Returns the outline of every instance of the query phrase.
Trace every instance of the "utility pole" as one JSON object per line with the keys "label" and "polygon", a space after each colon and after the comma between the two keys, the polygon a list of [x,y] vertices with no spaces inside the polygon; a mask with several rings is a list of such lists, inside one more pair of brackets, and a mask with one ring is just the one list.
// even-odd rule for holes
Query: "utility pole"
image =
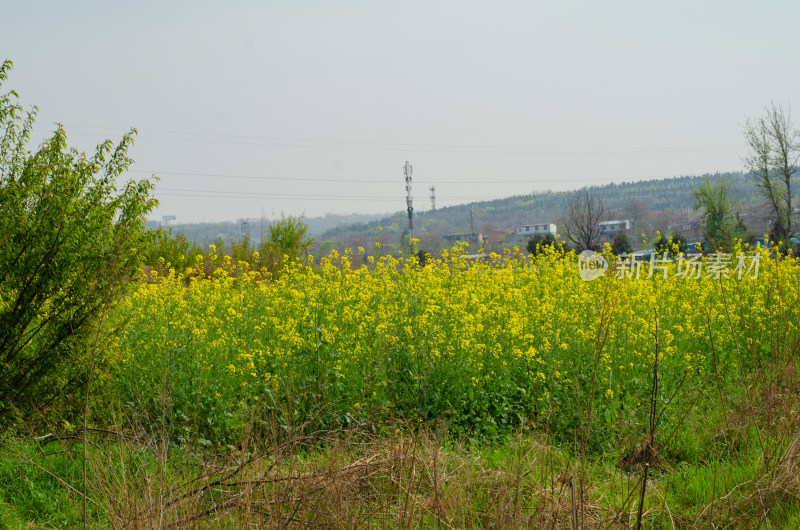
{"label": "utility pole", "polygon": [[409,227],[410,245],[412,248],[411,239],[413,239],[413,211],[411,190],[412,182],[412,167],[407,160],[403,168],[406,183],[407,199],[407,207]]}
{"label": "utility pole", "polygon": [[474,213],[473,206],[474,205],[470,204],[470,210],[469,208],[470,214],[470,218],[471,232],[473,236],[475,235],[474,222]]}
{"label": "utility pole", "polygon": [[259,246],[262,246],[264,242],[264,209],[262,206],[261,210],[260,229],[260,237]]}
{"label": "utility pole", "polygon": [[431,186],[430,189],[431,194],[430,196],[431,204],[431,208],[434,219],[435,217],[436,210],[435,197],[435,186]]}
{"label": "utility pole", "polygon": [[637,213],[638,208],[633,199],[629,199],[627,204],[628,208],[629,216],[631,217],[631,221],[628,233],[632,248],[636,249],[638,246],[637,241],[637,231],[636,227]]}

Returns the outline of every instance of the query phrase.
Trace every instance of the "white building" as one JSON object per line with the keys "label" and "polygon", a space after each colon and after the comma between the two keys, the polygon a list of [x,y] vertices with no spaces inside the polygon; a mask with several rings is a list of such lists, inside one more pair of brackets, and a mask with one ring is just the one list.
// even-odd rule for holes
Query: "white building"
{"label": "white building", "polygon": [[512,235],[508,243],[519,246],[523,248],[527,245],[528,240],[537,235],[541,236],[545,236],[549,233],[555,237],[557,233],[556,225],[552,223],[543,223],[541,224],[523,225],[515,227]]}
{"label": "white building", "polygon": [[516,236],[531,237],[535,235],[541,235],[543,236],[550,232],[554,237],[557,234],[556,225],[552,223],[543,224],[524,225],[516,227],[515,232]]}
{"label": "white building", "polygon": [[630,228],[630,220],[614,220],[599,222],[598,225],[601,235],[610,239],[619,233],[629,232]]}

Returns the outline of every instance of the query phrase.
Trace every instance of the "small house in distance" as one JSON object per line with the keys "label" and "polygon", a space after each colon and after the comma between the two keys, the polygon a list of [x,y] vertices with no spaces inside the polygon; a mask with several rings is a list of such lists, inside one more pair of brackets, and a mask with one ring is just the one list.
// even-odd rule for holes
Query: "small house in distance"
{"label": "small house in distance", "polygon": [[513,235],[513,242],[514,244],[523,248],[527,245],[527,241],[531,238],[537,235],[544,236],[549,233],[556,237],[557,233],[556,225],[552,223],[542,223],[540,224],[522,225],[515,227]]}
{"label": "small house in distance", "polygon": [[601,236],[609,240],[613,239],[617,234],[622,233],[629,235],[630,227],[631,227],[630,220],[626,219],[624,220],[617,220],[603,221],[598,223],[598,228],[599,226]]}
{"label": "small house in distance", "polygon": [[556,234],[556,225],[552,223],[545,224],[522,225],[515,228],[516,235],[522,235],[530,237],[534,235],[544,235],[549,232],[555,236]]}

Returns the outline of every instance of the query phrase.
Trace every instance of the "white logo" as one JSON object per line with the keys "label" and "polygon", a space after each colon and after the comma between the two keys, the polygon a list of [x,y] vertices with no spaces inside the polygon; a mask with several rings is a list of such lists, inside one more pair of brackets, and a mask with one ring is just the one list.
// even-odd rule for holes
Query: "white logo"
{"label": "white logo", "polygon": [[585,281],[591,281],[604,275],[609,266],[607,260],[599,254],[590,250],[584,250],[579,257],[578,263],[579,275]]}

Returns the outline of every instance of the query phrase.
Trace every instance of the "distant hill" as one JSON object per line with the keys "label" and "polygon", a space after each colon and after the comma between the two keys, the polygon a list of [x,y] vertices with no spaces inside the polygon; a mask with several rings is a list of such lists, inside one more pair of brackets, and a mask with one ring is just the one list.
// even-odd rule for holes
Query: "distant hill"
{"label": "distant hill", "polygon": [[[717,181],[724,176],[734,190],[740,202],[740,214],[751,231],[760,235],[766,228],[768,221],[760,206],[761,201],[754,190],[752,179],[740,172],[733,172],[608,184],[589,187],[604,203],[607,219],[634,219],[636,232],[651,237],[657,230],[666,233],[677,231],[692,239],[702,239],[702,225],[699,221],[699,213],[694,208],[693,190],[706,178]],[[574,191],[544,192],[446,207],[432,211],[414,212],[415,237],[421,240],[420,247],[433,250],[441,248],[443,235],[471,233],[471,207],[475,232],[489,234],[492,250],[502,248],[506,241],[502,238],[520,224],[559,223]],[[389,250],[402,248],[401,242],[407,233],[408,219],[405,210],[389,214],[377,215],[356,214],[342,215],[333,214],[305,219],[315,240],[312,250],[325,253],[333,248],[368,247],[379,241]],[[243,233],[248,233],[252,241],[260,241],[262,230],[266,233],[268,221],[255,218],[230,222],[173,224],[172,230],[185,234],[188,239],[204,246],[222,237],[227,243],[241,238]],[[160,223],[151,220],[147,225],[156,229]]]}
{"label": "distant hill", "polygon": [[[608,218],[636,219],[637,233],[646,233],[649,238],[657,229],[665,233],[676,230],[695,238],[701,236],[702,228],[698,223],[699,212],[695,211],[692,190],[696,188],[707,178],[716,181],[723,177],[732,185],[740,201],[742,216],[753,225],[751,229],[761,230],[766,221],[758,211],[759,198],[755,195],[752,180],[740,172],[735,172],[608,184],[589,188],[604,202]],[[429,248],[437,246],[435,240],[443,235],[471,233],[470,206],[474,217],[475,232],[486,234],[491,233],[509,232],[517,225],[544,223],[558,224],[574,191],[563,191],[514,196],[503,199],[465,204],[416,213],[414,217],[415,237],[419,238],[423,247]],[[408,221],[406,211],[400,211],[381,219],[333,228],[322,234],[318,241],[330,246],[369,246],[378,238],[385,244],[397,243],[407,231]]]}
{"label": "distant hill", "polygon": [[[263,229],[265,234],[269,223],[269,219],[254,218],[233,221],[205,223],[175,223],[171,225],[173,232],[182,233],[191,241],[203,246],[210,244],[219,238],[223,238],[227,242],[240,239],[244,231],[249,234],[251,241],[259,241]],[[327,214],[321,217],[305,218],[310,233],[317,238],[326,232],[344,226],[350,226],[362,222],[370,222],[387,216],[389,214]],[[147,222],[147,226],[152,229],[158,229],[161,225],[160,221],[152,220]]]}

